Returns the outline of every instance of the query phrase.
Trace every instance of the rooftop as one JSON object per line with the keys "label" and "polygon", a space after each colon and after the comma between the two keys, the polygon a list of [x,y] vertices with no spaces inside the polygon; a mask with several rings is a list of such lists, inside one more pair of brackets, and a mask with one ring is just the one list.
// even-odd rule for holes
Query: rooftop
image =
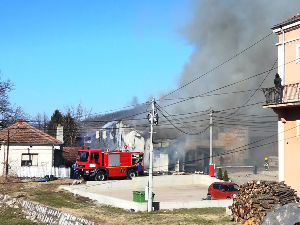
{"label": "rooftop", "polygon": [[14,124],[7,128],[0,131],[0,141],[7,141],[8,137],[8,132],[9,134],[9,143],[21,143],[42,144],[62,144],[62,142],[53,137],[38,129],[21,120],[18,120],[18,122]]}
{"label": "rooftop", "polygon": [[290,17],[279,23],[273,27],[271,28],[273,29],[278,28],[282,26],[287,25],[291,23],[293,23],[297,21],[300,21],[300,11],[296,13]]}

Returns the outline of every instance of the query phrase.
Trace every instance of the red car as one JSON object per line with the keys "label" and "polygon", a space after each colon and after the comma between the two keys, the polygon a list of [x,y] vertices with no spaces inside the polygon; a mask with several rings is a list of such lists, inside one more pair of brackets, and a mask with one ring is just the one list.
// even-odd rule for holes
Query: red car
{"label": "red car", "polygon": [[214,182],[209,186],[208,191],[207,198],[210,199],[218,200],[221,199],[231,199],[235,198],[239,189],[239,187],[237,184],[230,182]]}

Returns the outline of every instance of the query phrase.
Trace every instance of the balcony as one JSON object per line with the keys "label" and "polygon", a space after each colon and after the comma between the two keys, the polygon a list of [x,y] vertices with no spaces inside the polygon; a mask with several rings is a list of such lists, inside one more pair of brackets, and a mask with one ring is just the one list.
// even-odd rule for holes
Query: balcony
{"label": "balcony", "polygon": [[266,104],[262,107],[266,108],[283,107],[291,107],[300,106],[300,83],[292,83],[284,86],[280,88],[270,87],[272,88],[262,88],[262,90],[264,94],[266,99]]}

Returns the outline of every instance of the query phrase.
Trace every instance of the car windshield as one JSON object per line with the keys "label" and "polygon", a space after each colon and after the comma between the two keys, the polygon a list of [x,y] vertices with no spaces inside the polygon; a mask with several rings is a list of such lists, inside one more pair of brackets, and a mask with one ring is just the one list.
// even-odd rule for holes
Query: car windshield
{"label": "car windshield", "polygon": [[223,190],[224,189],[226,191],[238,191],[238,185],[231,184],[233,185],[220,185],[220,189]]}
{"label": "car windshield", "polygon": [[80,151],[78,153],[77,161],[83,162],[87,162],[88,161],[89,153],[90,152]]}

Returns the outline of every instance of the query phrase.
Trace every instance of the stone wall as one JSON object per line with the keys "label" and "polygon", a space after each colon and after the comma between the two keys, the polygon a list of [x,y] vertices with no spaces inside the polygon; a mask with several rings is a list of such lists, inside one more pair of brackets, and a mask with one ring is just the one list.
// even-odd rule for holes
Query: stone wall
{"label": "stone wall", "polygon": [[63,212],[54,208],[49,207],[41,204],[29,201],[23,200],[19,200],[15,198],[11,198],[10,196],[6,195],[0,195],[0,203],[12,208],[21,208],[24,215],[25,215],[26,219],[31,220],[40,224],[66,225],[97,225],[97,223],[90,221],[80,217],[75,216],[71,214]]}

